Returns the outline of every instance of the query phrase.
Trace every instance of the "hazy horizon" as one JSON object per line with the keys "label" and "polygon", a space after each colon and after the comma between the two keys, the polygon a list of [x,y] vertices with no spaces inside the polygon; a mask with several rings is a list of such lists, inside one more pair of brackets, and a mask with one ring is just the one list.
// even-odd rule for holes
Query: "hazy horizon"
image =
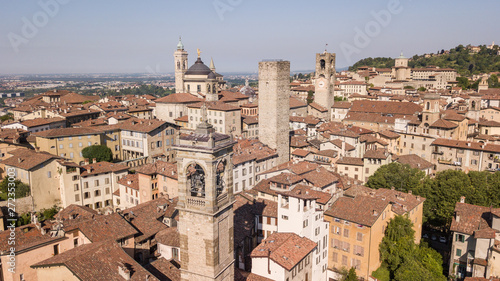
{"label": "hazy horizon", "polygon": [[196,60],[196,49],[200,48],[203,61],[208,65],[213,57],[218,73],[257,73],[259,60],[278,58],[291,61],[291,71],[314,70],[315,54],[326,50],[337,54],[337,68],[348,67],[360,59],[370,57],[398,57],[401,51],[408,57],[418,54],[431,53],[463,44],[482,45],[500,41],[499,33],[495,28],[500,21],[496,16],[496,11],[500,10],[500,2],[492,0],[478,2],[445,0],[437,2],[404,0],[374,1],[317,1],[313,2],[285,1],[240,0],[139,2],[127,0],[90,1],[64,0],[42,0],[34,2],[5,1],[0,16],[0,51],[0,74],[77,74],[136,73],[167,74],[173,72],[173,56],[180,34],[185,48],[189,53],[189,66]]}

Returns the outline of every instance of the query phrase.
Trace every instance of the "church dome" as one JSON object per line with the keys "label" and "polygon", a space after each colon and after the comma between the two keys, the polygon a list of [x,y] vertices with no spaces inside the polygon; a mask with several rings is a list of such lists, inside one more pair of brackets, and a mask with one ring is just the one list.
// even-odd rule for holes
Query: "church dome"
{"label": "church dome", "polygon": [[213,73],[208,66],[206,66],[203,62],[199,56],[198,58],[194,65],[193,65],[186,71],[185,75],[207,75],[211,73]]}
{"label": "church dome", "polygon": [[207,78],[210,79],[216,79],[216,77],[215,73],[211,72],[210,75],[209,73]]}

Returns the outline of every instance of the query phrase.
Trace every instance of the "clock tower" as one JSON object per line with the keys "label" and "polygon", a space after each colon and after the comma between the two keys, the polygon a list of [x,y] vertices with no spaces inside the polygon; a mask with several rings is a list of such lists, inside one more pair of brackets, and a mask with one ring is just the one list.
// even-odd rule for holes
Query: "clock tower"
{"label": "clock tower", "polygon": [[205,105],[201,108],[203,120],[193,133],[179,136],[175,148],[177,152],[179,199],[177,206],[179,213],[179,220],[178,227],[180,238],[181,281],[188,281],[198,280],[203,281],[234,281],[234,252],[233,205],[234,201],[232,171],[232,158],[234,142],[230,136],[216,133],[212,125],[206,122],[207,109]]}
{"label": "clock tower", "polygon": [[335,67],[335,53],[327,53],[325,49],[325,52],[316,54],[316,62],[315,85],[315,96],[314,101],[318,104],[324,107],[328,110],[327,120],[329,121],[331,118],[331,112],[334,101],[334,96],[335,74],[336,74]]}

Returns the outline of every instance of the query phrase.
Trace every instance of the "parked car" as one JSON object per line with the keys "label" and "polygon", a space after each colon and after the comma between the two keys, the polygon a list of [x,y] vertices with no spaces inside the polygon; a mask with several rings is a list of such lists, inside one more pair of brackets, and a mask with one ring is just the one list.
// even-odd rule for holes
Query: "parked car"
{"label": "parked car", "polygon": [[434,242],[435,241],[437,240],[437,236],[434,234],[432,234],[431,238]]}
{"label": "parked car", "polygon": [[440,236],[439,238],[439,242],[443,243],[447,243],[447,241],[445,237],[444,236]]}
{"label": "parked car", "polygon": [[422,237],[423,238],[428,239],[429,237],[427,233],[424,233]]}

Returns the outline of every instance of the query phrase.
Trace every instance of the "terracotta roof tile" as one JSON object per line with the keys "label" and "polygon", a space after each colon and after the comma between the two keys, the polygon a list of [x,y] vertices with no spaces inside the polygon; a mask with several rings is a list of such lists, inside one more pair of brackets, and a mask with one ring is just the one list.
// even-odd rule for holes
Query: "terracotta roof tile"
{"label": "terracotta roof tile", "polygon": [[162,257],[144,266],[147,270],[160,280],[165,281],[181,281],[181,272],[179,268],[179,264],[173,260],[167,260]]}
{"label": "terracotta roof tile", "polygon": [[117,183],[133,189],[135,190],[139,190],[139,181],[138,174],[129,174],[119,179]]}
{"label": "terracotta roof tile", "polygon": [[156,100],[155,102],[158,103],[193,103],[202,101],[203,100],[191,94],[187,93],[174,93]]}
{"label": "terracotta roof tile", "polygon": [[100,174],[104,173],[125,171],[129,169],[129,167],[125,165],[116,163],[112,163],[103,161],[99,162],[86,165],[85,165],[81,167],[85,170],[81,173],[81,176],[86,176]]}
{"label": "terracotta roof tile", "polygon": [[34,268],[41,267],[60,266],[62,265],[66,267],[80,280],[123,280],[123,277],[119,274],[118,269],[120,265],[125,265],[131,271],[131,281],[140,280],[149,280],[153,281],[160,280],[155,277],[132,258],[114,241],[104,241],[104,242],[82,245],[35,264],[30,267]]}
{"label": "terracotta roof tile", "polygon": [[59,159],[62,158],[45,152],[36,152],[29,149],[21,148],[8,152],[13,156],[2,161],[2,164],[10,166],[19,168],[25,170],[30,170],[48,161]]}
{"label": "terracotta roof tile", "polygon": [[307,238],[298,236],[297,234],[291,233],[273,233],[264,240],[251,252],[251,257],[268,257],[282,267],[289,271],[299,263],[304,258],[312,252],[317,246],[317,244]]}

